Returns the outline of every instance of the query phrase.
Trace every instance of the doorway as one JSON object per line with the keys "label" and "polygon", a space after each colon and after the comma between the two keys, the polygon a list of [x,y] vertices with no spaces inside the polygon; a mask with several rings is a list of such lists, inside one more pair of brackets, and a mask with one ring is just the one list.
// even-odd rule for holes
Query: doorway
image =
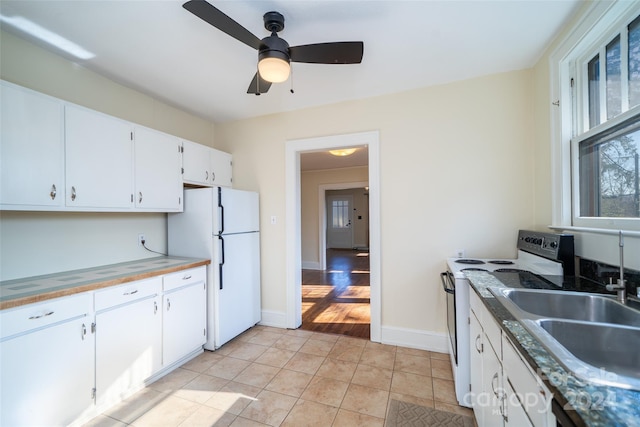
{"label": "doorway", "polygon": [[286,264],[286,328],[297,329],[302,323],[302,274],[301,239],[300,153],[366,145],[369,153],[368,185],[370,215],[369,219],[370,309],[370,339],[375,342],[380,342],[381,328],[380,251],[380,175],[379,132],[368,132],[286,141],[286,213],[287,217],[286,232],[287,245]]}

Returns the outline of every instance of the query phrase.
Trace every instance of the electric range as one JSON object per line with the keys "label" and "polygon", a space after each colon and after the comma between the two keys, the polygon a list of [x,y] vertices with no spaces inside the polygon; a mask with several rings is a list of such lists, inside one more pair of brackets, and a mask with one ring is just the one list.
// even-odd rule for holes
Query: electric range
{"label": "electric range", "polygon": [[457,399],[460,405],[471,407],[471,403],[468,397],[470,386],[470,343],[469,320],[469,300],[470,284],[463,273],[468,270],[484,270],[495,276],[507,286],[517,288],[562,289],[564,278],[575,275],[574,246],[573,236],[568,234],[545,233],[526,230],[520,230],[518,234],[516,259],[489,258],[485,259],[469,258],[448,258],[447,263],[447,271],[441,273],[443,288],[447,296],[447,322],[450,352]]}

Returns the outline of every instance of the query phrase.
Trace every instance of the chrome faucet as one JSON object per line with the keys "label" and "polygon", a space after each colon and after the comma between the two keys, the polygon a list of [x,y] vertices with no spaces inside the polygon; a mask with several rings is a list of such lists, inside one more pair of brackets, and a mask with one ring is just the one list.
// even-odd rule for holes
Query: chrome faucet
{"label": "chrome faucet", "polygon": [[624,244],[622,231],[619,231],[620,270],[619,274],[619,278],[614,286],[612,282],[612,278],[609,279],[610,283],[605,287],[609,291],[617,290],[617,299],[620,303],[625,304],[627,299],[626,290],[626,284],[624,278]]}

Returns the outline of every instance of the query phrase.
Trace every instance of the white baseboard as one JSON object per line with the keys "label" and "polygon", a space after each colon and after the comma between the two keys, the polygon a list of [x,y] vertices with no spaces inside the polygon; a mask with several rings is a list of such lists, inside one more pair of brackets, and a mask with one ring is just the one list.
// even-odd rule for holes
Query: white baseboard
{"label": "white baseboard", "polygon": [[282,312],[272,311],[266,310],[262,310],[261,314],[262,318],[259,324],[264,326],[268,326],[287,329],[286,317],[286,313]]}
{"label": "white baseboard", "polygon": [[317,270],[321,270],[321,267],[319,262],[315,261],[302,261],[302,268],[305,269]]}
{"label": "white baseboard", "polygon": [[447,334],[412,329],[383,326],[381,328],[381,343],[425,350],[443,353],[449,353]]}

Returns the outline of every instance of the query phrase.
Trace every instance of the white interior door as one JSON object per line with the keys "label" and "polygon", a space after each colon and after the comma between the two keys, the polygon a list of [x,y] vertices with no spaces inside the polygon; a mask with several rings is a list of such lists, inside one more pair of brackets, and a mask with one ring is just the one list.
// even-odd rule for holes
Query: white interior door
{"label": "white interior door", "polygon": [[353,196],[349,195],[332,195],[327,197],[327,248],[353,248]]}

